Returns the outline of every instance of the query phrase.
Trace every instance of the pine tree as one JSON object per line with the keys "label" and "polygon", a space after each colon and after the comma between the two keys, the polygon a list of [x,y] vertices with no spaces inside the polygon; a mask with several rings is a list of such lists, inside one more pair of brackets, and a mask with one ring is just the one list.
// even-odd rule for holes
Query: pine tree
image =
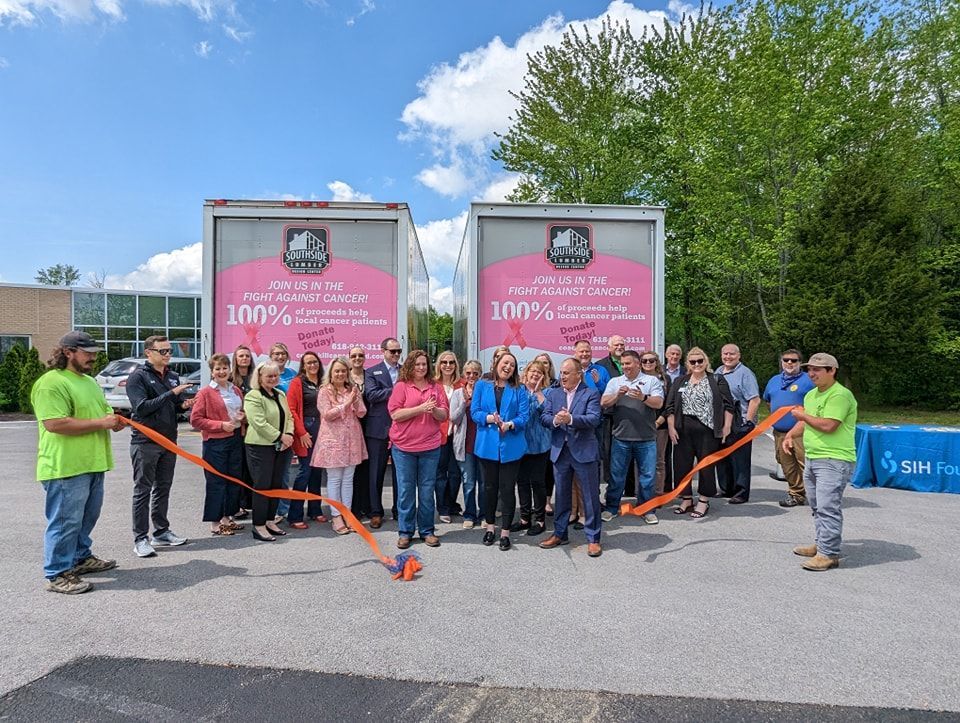
{"label": "pine tree", "polygon": [[19,406],[19,383],[21,370],[26,356],[26,351],[22,345],[17,344],[8,350],[0,366],[0,411],[16,411]]}
{"label": "pine tree", "polygon": [[20,371],[19,388],[19,407],[21,412],[29,414],[33,413],[31,398],[32,389],[37,379],[45,373],[47,369],[40,359],[39,354],[36,348],[31,348],[27,353],[23,364]]}

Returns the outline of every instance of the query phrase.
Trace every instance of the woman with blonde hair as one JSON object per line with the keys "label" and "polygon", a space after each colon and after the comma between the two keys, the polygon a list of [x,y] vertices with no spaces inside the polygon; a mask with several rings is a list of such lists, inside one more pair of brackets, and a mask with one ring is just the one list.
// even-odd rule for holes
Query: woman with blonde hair
{"label": "woman with blonde hair", "polygon": [[551,430],[539,422],[545,401],[544,391],[547,387],[548,379],[545,365],[534,360],[523,370],[522,381],[528,395],[529,420],[524,429],[526,444],[526,451],[521,459],[517,482],[520,505],[519,521],[512,526],[513,531],[527,530],[527,535],[536,536],[545,531],[545,517],[546,495],[545,478],[551,444]]}
{"label": "woman with blonde hair", "polygon": [[[330,362],[322,385],[318,393],[318,407],[321,419],[317,440],[310,465],[326,469],[328,498],[341,502],[348,509],[352,503],[354,469],[368,456],[359,419],[366,415],[366,409],[360,389],[349,380],[350,369],[348,361],[341,356]],[[332,528],[338,534],[346,534],[351,531],[344,521],[339,510],[331,506]]]}
{"label": "woman with blonde hair", "polygon": [[450,395],[450,420],[453,427],[453,450],[462,472],[463,496],[464,500],[463,513],[464,517],[463,528],[472,530],[478,519],[478,509],[482,514],[483,504],[483,487],[481,481],[479,461],[474,452],[477,428],[470,414],[470,407],[475,386],[482,373],[482,364],[477,360],[469,360],[464,364],[462,384]]}
{"label": "woman with blonde hair", "polygon": [[[437,468],[437,476],[435,484],[436,508],[440,522],[450,523],[452,515],[458,512],[457,498],[460,486],[461,470],[453,449],[453,430],[448,419],[441,423],[441,453]],[[453,393],[461,384],[459,361],[454,353],[448,350],[442,352],[437,356],[432,380],[444,389],[449,403]]]}
{"label": "woman with blonde hair", "polygon": [[[698,461],[717,451],[731,431],[734,405],[729,386],[723,378],[712,374],[708,356],[697,346],[687,352],[686,365],[687,373],[676,380],[667,397],[665,413],[670,439],[674,445],[674,469],[676,482],[682,480]],[[710,498],[716,495],[716,469],[712,466],[700,471],[698,475],[698,502],[694,505],[691,483],[674,513],[680,515],[689,513],[692,518],[702,518],[708,514]]]}

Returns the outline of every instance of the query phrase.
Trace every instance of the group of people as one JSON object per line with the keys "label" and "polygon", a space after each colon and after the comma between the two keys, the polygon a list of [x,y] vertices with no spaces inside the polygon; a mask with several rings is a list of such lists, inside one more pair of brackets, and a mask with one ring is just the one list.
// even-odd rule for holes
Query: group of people
{"label": "group of people", "polygon": [[[584,530],[589,557],[602,555],[601,524],[618,516],[623,497],[635,497],[638,505],[674,488],[700,460],[741,439],[755,426],[760,403],[795,408],[775,425],[777,460],[788,482],[783,507],[812,506],[817,544],[795,548],[808,569],[823,570],[838,566],[842,523],[841,494],[852,473],[856,400],[836,379],[837,359],[817,353],[804,365],[793,348],[781,354],[781,373],[769,380],[761,397],[755,374],[743,364],[736,344],[724,345],[717,371],[702,348],[667,347],[663,362],[655,351],[629,351],[622,336],[610,336],[607,357],[594,362],[591,341],[579,340],[556,372],[550,354],[541,354],[522,369],[509,347],[497,347],[488,370],[474,359],[461,365],[453,351],[440,352],[433,367],[426,352],[414,349],[405,356],[397,338],[383,339],[381,362],[368,367],[364,349],[358,346],[324,366],[316,352],[304,351],[294,371],[286,345],[273,344],[268,359],[258,363],[247,346],[209,357],[211,380],[192,400],[182,397],[186,387],[169,367],[171,343],[163,336],[145,340],[146,362],[127,379],[132,419],[176,443],[178,415],[187,412],[203,440],[203,458],[217,471],[248,482],[255,490],[293,489],[314,492],[337,502],[326,514],[320,503],[255,495],[207,470],[203,517],[213,535],[232,536],[245,527],[236,520],[252,515],[252,537],[267,543],[313,522],[330,523],[337,535],[351,532],[339,509],[346,507],[376,530],[384,524],[383,488],[388,462],[393,466],[392,518],[397,522],[397,548],[408,549],[417,535],[430,548],[441,545],[436,526],[462,514],[464,529],[481,525],[483,545],[511,549],[511,533],[544,534],[552,514],[552,531],[538,546],[548,550],[568,543],[568,527]],[[38,476],[46,490],[45,574],[50,591],[79,594],[92,588],[82,575],[113,569],[117,562],[93,556],[90,535],[102,505],[104,472],[112,468],[109,431],[123,428],[89,373],[99,346],[84,332],[70,332],[55,351],[50,371],[37,382],[32,395],[40,429]],[[167,512],[176,456],[135,429],[131,437],[134,553],[143,558],[155,555],[155,547],[187,542],[170,529]],[[725,496],[732,505],[750,501],[751,444],[746,443],[715,465],[701,470],[672,512],[700,520],[709,513],[711,498]],[[642,518],[649,525],[659,521],[653,509]]]}

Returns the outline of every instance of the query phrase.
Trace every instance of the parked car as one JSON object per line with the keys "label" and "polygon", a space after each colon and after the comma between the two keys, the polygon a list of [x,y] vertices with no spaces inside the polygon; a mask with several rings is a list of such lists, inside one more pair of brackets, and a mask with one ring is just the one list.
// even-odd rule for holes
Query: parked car
{"label": "parked car", "polygon": [[[144,359],[140,357],[130,357],[110,362],[95,378],[103,391],[108,405],[117,412],[123,414],[129,414],[131,407],[126,391],[127,378],[136,368],[144,363]],[[196,373],[195,381],[197,388],[193,394],[199,389],[199,378],[201,363],[198,359],[175,357],[170,360],[170,368],[180,376],[183,384],[191,381],[187,378]]]}

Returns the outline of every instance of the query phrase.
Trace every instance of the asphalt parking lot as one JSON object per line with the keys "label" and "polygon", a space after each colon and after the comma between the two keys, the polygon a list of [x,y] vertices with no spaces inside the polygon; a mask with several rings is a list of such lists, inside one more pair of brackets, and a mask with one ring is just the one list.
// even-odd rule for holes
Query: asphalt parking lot
{"label": "asphalt parking lot", "polygon": [[[147,560],[133,556],[130,526],[130,469],[126,431],[115,436],[116,469],[108,474],[104,511],[94,536],[97,555],[118,559],[119,569],[93,578],[95,591],[75,597],[44,592],[42,575],[43,493],[33,478],[37,429],[30,423],[0,423],[0,496],[9,518],[0,531],[3,610],[0,718],[47,721],[52,710],[73,719],[260,718],[334,718],[513,719],[653,718],[679,720],[902,720],[960,719],[960,628],[954,622],[960,605],[959,564],[953,550],[960,496],[887,490],[848,490],[842,568],[820,574],[803,571],[790,548],[812,538],[809,511],[780,509],[781,484],[769,479],[773,444],[764,438],[755,445],[752,503],[733,508],[718,500],[703,521],[663,513],[657,527],[633,519],[604,525],[604,556],[588,559],[584,539],[571,531],[571,546],[543,552],[532,538],[517,536],[510,552],[480,545],[481,531],[441,524],[442,547],[415,546],[425,565],[415,582],[394,582],[358,536],[336,537],[327,526],[314,525],[271,544],[256,543],[247,533],[230,538],[211,537],[200,517],[204,484],[199,470],[180,460],[169,514],[174,530],[192,541]],[[396,527],[391,522],[374,534],[389,555],[395,550]],[[266,708],[247,703],[241,691],[255,684]],[[199,453],[200,438],[183,428],[182,445]]]}

